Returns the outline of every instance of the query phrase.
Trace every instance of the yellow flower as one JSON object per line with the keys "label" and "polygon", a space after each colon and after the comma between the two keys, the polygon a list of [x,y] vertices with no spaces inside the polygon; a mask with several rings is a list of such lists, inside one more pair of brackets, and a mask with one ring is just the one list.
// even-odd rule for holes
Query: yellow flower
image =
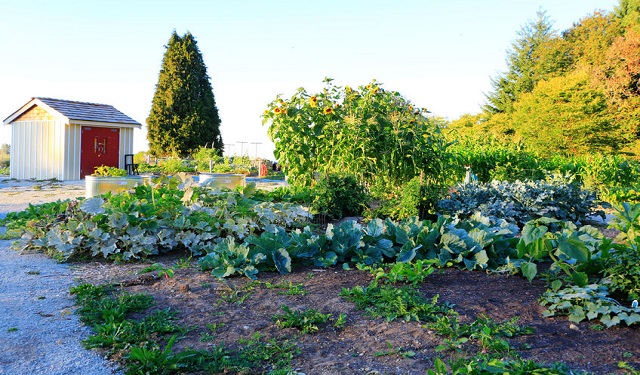
{"label": "yellow flower", "polygon": [[333,112],[333,108],[329,107],[326,107],[324,110],[324,114],[331,114]]}
{"label": "yellow flower", "polygon": [[374,92],[372,93],[377,93],[379,89],[380,88],[376,87],[372,90]]}
{"label": "yellow flower", "polygon": [[269,113],[268,109],[267,111],[266,109],[264,112],[264,115],[268,115]]}
{"label": "yellow flower", "polygon": [[349,93],[353,90],[349,87],[351,86],[346,85],[348,86],[345,86],[345,90],[348,94]]}
{"label": "yellow flower", "polygon": [[284,113],[283,109],[279,107],[277,107],[274,109],[274,113],[277,115],[281,115],[280,114]]}
{"label": "yellow flower", "polygon": [[372,88],[372,84],[371,86],[370,84],[366,86],[366,89],[369,90]]}
{"label": "yellow flower", "polygon": [[309,100],[311,107],[316,107],[317,104],[317,100],[316,96],[311,96],[309,99]]}
{"label": "yellow flower", "polygon": [[413,110],[413,106],[411,105],[409,105],[408,109],[409,107],[409,111],[412,111]]}

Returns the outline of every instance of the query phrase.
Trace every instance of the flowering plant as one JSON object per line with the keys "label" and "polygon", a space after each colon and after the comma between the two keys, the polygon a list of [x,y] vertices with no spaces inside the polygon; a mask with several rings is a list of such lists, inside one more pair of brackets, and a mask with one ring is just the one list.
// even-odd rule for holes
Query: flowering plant
{"label": "flowering plant", "polygon": [[317,174],[348,171],[361,181],[371,184],[381,184],[397,186],[422,173],[429,180],[440,180],[443,173],[447,145],[437,125],[428,118],[426,109],[418,108],[397,92],[384,90],[381,84],[375,81],[357,88],[334,86],[331,79],[325,78],[326,86],[320,93],[311,94],[301,87],[290,99],[285,99],[280,95],[269,104],[263,115],[263,124],[269,124],[268,134],[275,145],[274,154],[282,166],[289,182],[295,185],[313,185]]}

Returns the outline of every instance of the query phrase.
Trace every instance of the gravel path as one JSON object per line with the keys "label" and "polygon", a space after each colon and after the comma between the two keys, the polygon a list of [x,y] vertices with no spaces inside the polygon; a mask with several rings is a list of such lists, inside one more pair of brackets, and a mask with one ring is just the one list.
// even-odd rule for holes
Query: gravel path
{"label": "gravel path", "polygon": [[[93,374],[97,375],[110,374],[120,374],[111,363],[104,359],[95,352],[84,349],[80,342],[91,333],[90,329],[82,324],[74,313],[74,303],[68,291],[75,284],[73,266],[58,263],[42,254],[20,254],[10,248],[11,241],[0,240],[0,325],[0,374],[14,375],[31,374]],[[4,217],[8,212],[23,210],[31,203],[35,204],[80,196],[84,195],[84,187],[81,182],[54,183],[50,182],[25,182],[0,179],[0,217]]]}
{"label": "gravel path", "polygon": [[[101,375],[106,374],[120,374],[111,363],[99,356],[96,352],[85,350],[80,343],[91,334],[90,329],[82,324],[74,313],[74,303],[68,290],[76,284],[73,265],[60,264],[41,254],[20,254],[10,248],[11,241],[0,240],[0,318],[0,375],[65,374]],[[30,205],[85,196],[84,181],[19,181],[0,176],[0,219],[8,213],[24,210]],[[284,185],[283,181],[251,181],[258,183],[262,189],[271,189]],[[5,229],[0,226],[0,233]]]}

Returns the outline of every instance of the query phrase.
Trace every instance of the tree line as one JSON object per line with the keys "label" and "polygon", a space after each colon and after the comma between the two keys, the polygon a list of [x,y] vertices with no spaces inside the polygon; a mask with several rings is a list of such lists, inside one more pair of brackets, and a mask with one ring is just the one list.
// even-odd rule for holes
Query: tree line
{"label": "tree line", "polygon": [[540,154],[580,155],[594,152],[611,154],[624,153],[633,156],[640,156],[640,0],[621,0],[613,11],[597,11],[574,23],[572,27],[562,32],[553,29],[553,22],[545,12],[540,12],[520,29],[506,56],[507,70],[492,78],[492,90],[486,94],[486,101],[480,114],[467,114],[448,125],[453,131],[450,136],[457,138],[486,139],[488,133],[494,141],[509,144],[516,144]]}

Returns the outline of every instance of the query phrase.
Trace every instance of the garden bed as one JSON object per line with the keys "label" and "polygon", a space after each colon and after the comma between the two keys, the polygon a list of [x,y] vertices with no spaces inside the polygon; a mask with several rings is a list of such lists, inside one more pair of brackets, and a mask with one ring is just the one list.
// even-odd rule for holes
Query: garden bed
{"label": "garden bed", "polygon": [[[97,285],[107,283],[122,284],[124,292],[150,294],[157,303],[156,309],[171,308],[178,312],[178,324],[193,327],[173,348],[176,352],[188,347],[206,349],[217,343],[230,345],[258,333],[267,338],[284,337],[295,340],[301,352],[290,362],[293,368],[304,374],[423,374],[434,366],[434,358],[453,359],[475,353],[479,347],[465,344],[461,349],[436,352],[436,348],[443,340],[421,322],[397,320],[390,322],[369,318],[352,303],[339,296],[342,289],[368,285],[373,277],[367,272],[356,270],[304,268],[287,275],[265,272],[255,281],[238,277],[221,280],[199,270],[195,262],[186,268],[176,268],[172,278],[156,277],[157,272],[138,273],[150,264],[119,265],[93,262],[80,265],[80,281]],[[584,370],[595,374],[626,373],[618,368],[618,361],[625,361],[636,368],[640,367],[640,332],[637,327],[619,326],[607,329],[596,321],[574,324],[565,317],[545,318],[538,300],[546,288],[543,280],[535,279],[531,284],[522,277],[454,269],[444,269],[435,272],[419,285],[420,294],[428,298],[439,295],[439,301],[455,304],[461,322],[468,323],[484,315],[496,321],[520,317],[519,324],[532,327],[536,332],[509,340],[511,347],[523,358],[545,363],[561,361],[574,370]],[[342,329],[328,323],[320,326],[318,332],[304,335],[294,328],[279,329],[273,319],[274,314],[282,314],[282,305],[299,310],[315,309],[335,317],[342,313],[347,315],[346,323]],[[176,262],[184,265],[184,257],[172,256],[154,260],[166,267],[175,266]],[[206,325],[220,327],[213,333]],[[295,294],[302,290],[305,294]]]}

